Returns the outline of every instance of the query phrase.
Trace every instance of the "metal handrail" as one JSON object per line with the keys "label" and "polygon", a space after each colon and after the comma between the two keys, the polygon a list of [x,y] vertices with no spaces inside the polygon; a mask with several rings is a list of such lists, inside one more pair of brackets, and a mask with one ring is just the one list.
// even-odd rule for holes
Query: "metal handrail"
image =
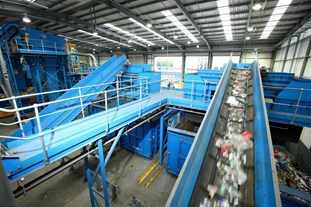
{"label": "metal handrail", "polygon": [[[275,89],[286,90],[294,90],[299,91],[299,95],[298,97],[297,104],[293,105],[293,104],[282,103],[278,102],[273,102],[273,105],[287,106],[292,107],[294,106],[295,108],[294,114],[291,120],[290,124],[292,124],[294,123],[297,116],[298,109],[301,108],[310,108],[311,106],[300,105],[301,101],[301,99],[303,92],[311,92],[311,89],[297,88],[292,88],[272,86],[263,86],[263,88]],[[287,99],[290,100],[296,101],[296,99]],[[267,100],[266,103],[268,103]]]}
{"label": "metal handrail", "polygon": [[[139,92],[140,101],[143,99],[142,94],[148,94],[148,90],[146,93],[147,88],[143,90],[143,85],[147,85],[158,84],[167,80],[161,80],[159,81],[153,81],[145,83],[140,82],[140,84],[133,85],[115,89],[107,90],[102,92],[98,92],[86,94],[76,96],[64,99],[52,101],[44,103],[35,104],[28,106],[17,108],[17,106],[13,109],[8,109],[0,108],[0,111],[8,112],[12,112],[19,113],[20,111],[32,109],[36,110],[39,107],[47,105],[52,104],[69,101],[70,100],[80,100],[85,97],[89,97],[93,95],[98,95],[102,94],[107,95],[111,92],[119,91],[119,92],[124,90],[136,88],[136,89],[141,88],[138,90],[133,92],[128,92],[125,94],[119,93],[115,96],[110,97],[106,96],[104,100],[105,104],[110,100],[131,94]],[[80,101],[80,102],[75,105],[68,108],[63,109],[51,112],[52,113],[42,114],[36,113],[36,116],[31,118],[25,119],[20,118],[16,121],[12,123],[0,123],[0,125],[7,126],[18,124],[23,133],[23,126],[23,121],[28,121],[36,119],[40,126],[40,118],[48,116],[54,114],[63,112],[69,110],[76,109],[81,107],[81,112],[83,115],[84,108],[94,102],[89,101],[88,103],[84,103]],[[19,137],[8,136],[4,136],[0,135],[0,138],[11,139],[27,140],[32,139],[39,136],[37,135],[32,135],[27,137],[23,134],[23,138]],[[195,80],[191,81],[185,81],[187,82],[209,84],[218,84],[212,82],[202,81],[198,81]],[[4,100],[15,100],[18,98],[25,98],[25,96],[21,96],[17,97],[13,97],[7,98]],[[43,135],[50,132],[48,128],[47,130],[43,130],[39,133]],[[193,83],[192,86],[192,95],[199,95],[202,96],[202,94],[198,93],[194,93],[193,88]],[[122,104],[121,106],[115,107],[111,110],[116,110],[123,106]],[[67,89],[67,90],[81,90],[82,86],[81,88]],[[82,88],[94,87],[98,85],[94,85],[92,86],[87,86]],[[26,97],[35,96],[39,94],[32,94]],[[160,93],[162,96],[162,86],[160,86]],[[49,92],[38,93],[41,94],[48,94]],[[125,82],[129,82],[127,81],[120,81],[117,83]],[[144,77],[139,80],[145,79]],[[65,89],[60,91],[66,91]],[[210,97],[207,94],[206,97]],[[99,84],[100,86],[104,84]],[[193,96],[191,97],[193,100]]]}

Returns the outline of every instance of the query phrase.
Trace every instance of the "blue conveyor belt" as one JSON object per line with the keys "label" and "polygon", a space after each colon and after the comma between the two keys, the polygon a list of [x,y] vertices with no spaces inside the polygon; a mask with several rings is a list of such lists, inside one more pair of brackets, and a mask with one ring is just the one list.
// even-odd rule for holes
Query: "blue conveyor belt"
{"label": "blue conveyor belt", "polygon": [[[208,194],[207,185],[210,183],[201,183],[209,179],[202,179],[202,177],[211,176],[200,172],[207,172],[203,169],[210,169],[217,166],[211,166],[217,159],[213,153],[215,151],[207,151],[214,148],[209,146],[210,143],[215,143],[215,137],[213,136],[217,121],[221,119],[221,107],[224,103],[223,97],[227,94],[226,89],[229,82],[233,64],[230,62],[227,66],[218,88],[207,112],[204,118],[185,162],[169,198],[167,202],[166,206],[190,206],[195,200],[197,204],[204,201],[202,193],[206,198]],[[253,112],[254,117],[247,118],[253,121],[254,125],[253,131],[254,141],[253,162],[254,160],[254,178],[249,178],[253,188],[251,195],[241,195],[243,199],[249,198],[253,200],[253,205],[261,207],[272,206],[280,206],[280,196],[277,182],[270,134],[261,81],[260,73],[258,68],[258,64],[255,62],[251,65],[252,71],[252,87],[248,89],[253,88],[252,92],[251,101],[249,106]]]}
{"label": "blue conveyor belt", "polygon": [[[124,62],[126,61],[126,56],[124,55],[118,59],[115,55],[107,61],[97,69],[76,84],[73,88],[62,95],[56,100],[66,99],[79,96],[79,92],[78,88],[81,87],[81,95],[83,95],[100,92],[106,89],[108,85],[103,83],[108,83],[116,81],[116,76],[121,73],[125,70]],[[54,111],[60,110],[72,107],[79,104],[79,100],[75,99],[62,102],[54,103],[49,105],[40,112],[41,120],[41,124],[42,130],[45,130],[53,128],[62,124],[68,123],[81,113],[81,108],[74,108],[70,110],[66,110],[61,113],[56,113],[52,115],[45,116],[41,116],[45,114],[49,114]],[[38,133],[37,121],[33,120],[24,125],[24,131],[26,136]],[[99,95],[91,95],[83,98],[83,103],[84,107]],[[13,133],[12,136],[21,137],[23,132],[19,129]],[[92,85],[100,85],[95,87],[84,87],[86,86],[90,86]],[[20,143],[15,141],[15,144]]]}

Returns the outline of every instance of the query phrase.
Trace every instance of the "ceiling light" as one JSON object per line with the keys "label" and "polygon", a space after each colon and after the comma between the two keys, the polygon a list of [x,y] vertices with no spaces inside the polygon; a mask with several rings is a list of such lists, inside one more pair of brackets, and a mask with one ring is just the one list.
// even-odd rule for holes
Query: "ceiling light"
{"label": "ceiling light", "polygon": [[174,44],[175,43],[171,41],[161,35],[147,27],[147,26],[144,25],[132,18],[129,18],[129,20],[141,27],[154,34],[166,41],[170,43],[170,44]]}
{"label": "ceiling light", "polygon": [[196,48],[199,48],[199,45],[197,45]]}
{"label": "ceiling light", "polygon": [[188,41],[187,40],[187,44],[190,44],[192,42]]}
{"label": "ceiling light", "polygon": [[94,35],[98,35],[98,32],[94,31],[96,32],[93,32]]}
{"label": "ceiling light", "polygon": [[131,43],[133,41],[130,39],[129,38],[128,43]]}
{"label": "ceiling light", "polygon": [[136,48],[134,48],[134,51],[136,51]]}
{"label": "ceiling light", "polygon": [[120,49],[119,45],[117,48]]}
{"label": "ceiling light", "polygon": [[114,51],[110,50],[111,53]]}
{"label": "ceiling light", "polygon": [[161,49],[164,50],[164,46],[163,45]]}
{"label": "ceiling light", "polygon": [[270,16],[269,20],[266,25],[263,32],[262,33],[260,39],[267,39],[270,35],[279,21],[281,19],[283,15],[286,11],[290,4],[291,4],[292,0],[279,0],[276,6],[273,11],[272,15]]}
{"label": "ceiling light", "polygon": [[247,29],[248,32],[250,32],[254,31],[254,27],[253,26],[249,26]]}
{"label": "ceiling light", "polygon": [[29,23],[31,22],[31,19],[27,16],[29,15],[25,14],[24,15],[22,20],[24,21],[22,22]]}
{"label": "ceiling light", "polygon": [[147,40],[134,34],[120,28],[113,25],[109,23],[108,23],[103,24],[107,27],[108,27],[114,30],[129,36],[132,38],[136,39],[143,42],[147,44],[154,45],[155,45],[154,43]]}
{"label": "ceiling light", "polygon": [[150,27],[151,29],[152,25],[151,23],[147,23],[146,25],[149,29]]}
{"label": "ceiling light", "polygon": [[245,36],[247,37],[244,39],[249,40],[251,39],[250,36]]}
{"label": "ceiling light", "polygon": [[229,5],[228,0],[220,0],[216,2],[218,3],[217,4],[220,17],[223,27],[225,35],[227,41],[232,41],[233,39],[231,23],[231,19]]}
{"label": "ceiling light", "polygon": [[164,10],[166,11],[162,11],[162,14],[168,19],[178,28],[190,39],[194,42],[199,42],[196,38],[176,17],[176,16],[173,15],[170,10]]}
{"label": "ceiling light", "polygon": [[172,37],[175,39],[179,38],[175,35]]}
{"label": "ceiling light", "polygon": [[148,48],[149,47],[152,45],[148,44]]}
{"label": "ceiling light", "polygon": [[257,11],[261,9],[262,8],[262,4],[260,3],[255,3],[252,8],[253,10]]}

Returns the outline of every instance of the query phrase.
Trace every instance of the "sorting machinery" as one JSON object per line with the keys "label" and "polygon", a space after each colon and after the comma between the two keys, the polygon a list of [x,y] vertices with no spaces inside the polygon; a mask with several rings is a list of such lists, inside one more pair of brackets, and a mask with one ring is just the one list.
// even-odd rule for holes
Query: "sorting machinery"
{"label": "sorting machinery", "polygon": [[[244,164],[240,167],[248,180],[234,185],[235,198],[227,202],[251,206],[280,206],[280,199],[273,159],[272,148],[264,96],[268,97],[269,93],[274,105],[281,99],[283,88],[272,91],[265,88],[265,96],[262,87],[261,76],[256,61],[252,64],[234,64],[230,61],[222,71],[199,70],[197,74],[185,75],[183,90],[177,90],[163,86],[160,73],[152,72],[150,65],[139,64],[130,66],[125,56],[118,57],[114,56],[77,83],[71,82],[69,90],[59,87],[53,88],[55,84],[47,81],[50,87],[48,92],[35,89],[38,93],[19,96],[20,89],[12,89],[12,93],[0,101],[13,103],[14,109],[0,108],[0,111],[14,113],[17,121],[13,123],[1,123],[2,127],[17,124],[20,128],[9,136],[0,136],[5,140],[1,142],[1,157],[8,180],[13,182],[75,151],[82,149],[82,154],[67,164],[84,159],[86,173],[92,206],[96,204],[95,194],[104,198],[106,206],[109,206],[109,199],[105,168],[117,144],[120,140],[123,146],[152,160],[159,147],[159,165],[167,164],[167,171],[179,176],[166,206],[197,206],[208,201],[211,191],[216,192],[221,182],[219,166],[223,166],[219,159],[222,154],[216,145],[221,136],[225,137],[230,126],[226,126],[230,116],[231,107],[229,99],[235,84],[234,80],[242,73],[243,86],[245,97],[235,97],[245,99],[245,103],[236,108],[242,109],[244,120],[232,120],[240,125],[240,133],[247,130],[252,136],[252,140],[248,140],[253,147],[246,152],[246,158],[241,158]],[[12,24],[1,28],[1,38],[7,43],[2,46],[2,74],[12,74],[3,77],[1,82],[4,90],[9,89],[7,77],[16,78],[10,68],[4,67],[10,65],[12,51],[27,60],[27,54],[41,54],[49,60],[53,57],[68,61],[63,39],[56,40],[63,46],[52,44],[40,46],[43,41],[30,42],[29,33],[33,32],[39,39],[49,37],[48,34],[37,32],[27,28],[19,29],[18,25]],[[187,126],[186,110],[207,110],[200,126]],[[294,115],[293,123],[298,123],[298,114],[304,113],[299,106],[311,99],[303,91],[295,95],[297,102],[291,102]],[[77,65],[78,57],[74,54],[68,57],[71,64],[71,74],[77,74],[83,67]],[[98,192],[92,187],[99,171],[104,192]],[[96,169],[93,173],[88,164],[88,156],[92,156],[100,160]],[[108,154],[104,158],[103,145],[112,144]],[[17,42],[15,50],[9,49],[8,39]],[[45,65],[34,62],[32,72]],[[30,118],[21,117],[23,113],[33,112],[34,116]],[[34,96],[37,100],[36,105],[25,101]],[[309,103],[305,103],[303,111],[308,112]],[[269,80],[264,78],[263,84],[269,86]],[[181,146],[179,152],[173,145]],[[268,112],[274,112],[271,104]],[[13,34],[20,34],[15,40]],[[189,137],[180,139],[182,134]],[[42,76],[33,74],[36,79]],[[48,96],[48,101],[42,101]],[[167,148],[167,154],[163,153]],[[61,77],[65,80],[66,75]],[[227,160],[224,165],[228,165]]]}
{"label": "sorting machinery", "polygon": [[[97,68],[97,59],[91,54],[79,53],[76,49],[75,44],[69,43],[64,37],[53,35],[49,33],[26,27],[22,27],[16,23],[6,23],[0,29],[0,62],[1,66],[0,77],[0,95],[4,95],[7,97],[23,95],[31,93],[39,93],[70,88],[83,77],[93,71]],[[37,95],[33,100],[23,100],[23,103],[17,102],[18,105],[28,104],[29,101],[40,103],[50,100],[56,100],[62,93],[51,93],[44,96],[41,94]],[[6,106],[4,102],[1,106]]]}

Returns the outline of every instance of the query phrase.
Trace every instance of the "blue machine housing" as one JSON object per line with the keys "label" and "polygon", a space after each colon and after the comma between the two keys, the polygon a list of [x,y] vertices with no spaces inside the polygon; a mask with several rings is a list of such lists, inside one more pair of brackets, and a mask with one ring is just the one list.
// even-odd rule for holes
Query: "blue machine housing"
{"label": "blue machine housing", "polygon": [[[269,100],[266,105],[268,112],[269,121],[271,121],[286,124],[292,124],[300,126],[306,126],[310,127],[311,125],[311,80],[306,78],[295,79],[293,73],[283,73],[267,72],[261,74],[263,82],[265,99],[266,98]],[[297,105],[301,106],[296,108],[296,104]]]}
{"label": "blue machine housing", "polygon": [[17,35],[12,38],[11,47],[13,51],[11,52],[16,53],[22,53],[43,54],[47,54],[66,55],[65,41],[64,38],[41,31],[29,28],[24,27],[19,29]]}
{"label": "blue machine housing", "polygon": [[[223,70],[198,70],[197,74],[185,74],[184,77],[184,97],[187,98],[194,100],[201,100],[206,103],[210,103],[211,100],[215,92],[217,85],[216,85],[220,80],[223,73]],[[192,95],[190,94],[193,93]]]}

